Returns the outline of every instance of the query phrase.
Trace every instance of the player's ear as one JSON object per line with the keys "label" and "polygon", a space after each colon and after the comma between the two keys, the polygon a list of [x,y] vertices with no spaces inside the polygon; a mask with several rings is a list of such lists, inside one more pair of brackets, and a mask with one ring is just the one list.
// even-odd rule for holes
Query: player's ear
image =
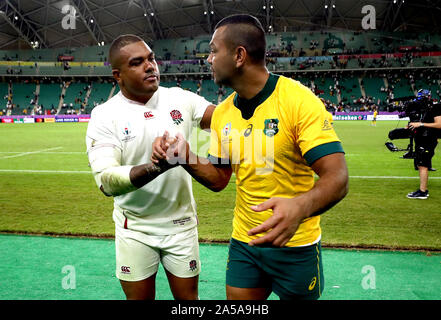
{"label": "player's ear", "polygon": [[112,74],[115,80],[119,83],[120,77],[120,70],[115,68],[113,69],[112,70]]}
{"label": "player's ear", "polygon": [[236,67],[241,67],[245,62],[247,56],[247,52],[245,48],[246,47],[241,46],[237,46],[235,54],[236,54]]}

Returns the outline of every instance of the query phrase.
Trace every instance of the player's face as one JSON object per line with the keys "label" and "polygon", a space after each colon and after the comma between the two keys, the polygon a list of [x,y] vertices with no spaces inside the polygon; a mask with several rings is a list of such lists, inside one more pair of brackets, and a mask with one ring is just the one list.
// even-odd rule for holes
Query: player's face
{"label": "player's face", "polygon": [[215,30],[210,43],[210,53],[207,62],[211,65],[211,69],[213,74],[214,82],[219,85],[223,85],[230,86],[232,78],[234,75],[235,69],[234,52],[226,45],[225,36],[225,30],[226,26],[223,26]]}
{"label": "player's face", "polygon": [[119,70],[118,82],[122,91],[130,96],[127,97],[135,100],[145,100],[146,97],[150,98],[158,88],[160,76],[158,66],[155,59],[155,55],[147,44],[143,41],[139,41],[128,45],[120,49],[121,66]]}

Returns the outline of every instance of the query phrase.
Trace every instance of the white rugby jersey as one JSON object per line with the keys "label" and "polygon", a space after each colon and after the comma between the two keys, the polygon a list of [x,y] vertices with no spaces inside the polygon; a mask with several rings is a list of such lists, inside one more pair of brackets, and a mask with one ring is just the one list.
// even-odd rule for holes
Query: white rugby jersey
{"label": "white rugby jersey", "polygon": [[[210,103],[199,95],[177,87],[173,88],[159,87],[152,97],[145,105],[128,99],[120,92],[106,102],[93,109],[87,131],[86,142],[88,155],[91,148],[101,146],[117,148],[121,150],[121,165],[137,165],[149,163],[152,152],[152,144],[155,138],[162,135],[166,129],[172,138],[179,131],[188,142],[194,126],[199,124],[207,107]],[[180,165],[163,173],[140,189],[122,195],[114,197],[114,206],[113,219],[119,226],[149,234],[162,235],[174,234],[197,226],[196,204],[193,197],[191,177]]]}

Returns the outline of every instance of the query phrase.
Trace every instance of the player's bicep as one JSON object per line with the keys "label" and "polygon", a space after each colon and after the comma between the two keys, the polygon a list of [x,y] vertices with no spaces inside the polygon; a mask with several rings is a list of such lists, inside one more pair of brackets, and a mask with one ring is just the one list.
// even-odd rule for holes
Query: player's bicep
{"label": "player's bicep", "polygon": [[208,131],[210,128],[212,116],[215,109],[215,105],[209,105],[206,109],[200,121],[200,128]]}

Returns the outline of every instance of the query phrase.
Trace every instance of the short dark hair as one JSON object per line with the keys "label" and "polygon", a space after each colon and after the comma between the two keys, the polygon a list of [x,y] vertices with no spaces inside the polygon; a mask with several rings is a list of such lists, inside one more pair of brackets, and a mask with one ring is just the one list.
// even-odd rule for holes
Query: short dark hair
{"label": "short dark hair", "polygon": [[230,42],[230,46],[234,48],[238,46],[244,46],[248,54],[254,62],[261,62],[265,60],[266,48],[265,32],[259,20],[254,16],[246,14],[236,14],[224,18],[217,23],[215,29],[227,25],[232,26],[231,30],[228,30],[228,37],[227,41]]}
{"label": "short dark hair", "polygon": [[112,43],[109,49],[109,61],[112,66],[112,68],[118,68],[119,66],[117,57],[120,49],[130,44],[142,41],[144,41],[143,39],[138,36],[131,34],[124,34],[126,35],[121,35],[116,38]]}

